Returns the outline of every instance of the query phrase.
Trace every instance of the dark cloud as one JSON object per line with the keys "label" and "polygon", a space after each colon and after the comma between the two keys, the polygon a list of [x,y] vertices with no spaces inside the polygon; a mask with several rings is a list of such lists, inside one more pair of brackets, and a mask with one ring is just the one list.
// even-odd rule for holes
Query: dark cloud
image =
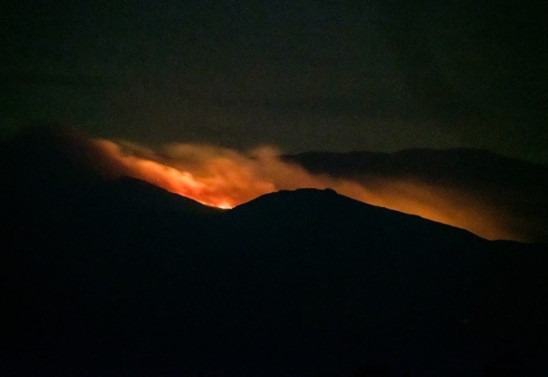
{"label": "dark cloud", "polygon": [[2,94],[2,122],[15,123],[35,118],[74,123],[98,136],[131,138],[146,143],[192,140],[245,148],[266,142],[293,151],[325,149],[342,151],[371,149],[383,151],[414,147],[478,147],[535,161],[548,162],[546,122],[546,26],[536,3],[504,1],[493,5],[487,3],[378,1],[369,2],[331,3],[301,2],[297,3],[223,2],[193,4],[168,1],[152,4],[148,2],[96,2],[86,5],[54,4],[16,4],[4,12],[1,71],[9,77],[10,89]]}

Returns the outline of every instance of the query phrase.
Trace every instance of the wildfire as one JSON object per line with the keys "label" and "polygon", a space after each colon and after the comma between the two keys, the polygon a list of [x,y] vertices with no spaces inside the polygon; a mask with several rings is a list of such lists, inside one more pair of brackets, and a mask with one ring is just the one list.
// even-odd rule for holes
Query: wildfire
{"label": "wildfire", "polygon": [[515,235],[500,225],[495,212],[461,194],[442,187],[436,187],[419,182],[373,177],[365,184],[354,179],[341,179],[326,175],[312,174],[300,166],[282,161],[277,150],[268,146],[244,152],[208,145],[184,144],[169,144],[155,151],[134,143],[97,139],[91,142],[109,162],[102,167],[110,176],[125,175],[146,181],[209,206],[227,209],[234,207],[264,194],[280,190],[292,190],[300,188],[331,188],[341,194],[363,202],[411,214],[466,229],[488,239],[516,239]]}

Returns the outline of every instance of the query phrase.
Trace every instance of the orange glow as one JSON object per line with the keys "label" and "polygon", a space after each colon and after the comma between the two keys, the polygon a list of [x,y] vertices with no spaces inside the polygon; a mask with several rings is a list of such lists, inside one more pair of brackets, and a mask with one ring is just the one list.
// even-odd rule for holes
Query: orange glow
{"label": "orange glow", "polygon": [[106,168],[108,175],[125,175],[144,180],[170,191],[195,200],[205,205],[228,209],[270,192],[303,188],[331,188],[341,194],[366,203],[420,216],[428,219],[462,228],[489,239],[520,239],[505,226],[496,210],[488,207],[467,194],[446,188],[402,178],[368,177],[362,180],[336,178],[326,175],[311,174],[300,166],[282,161],[277,150],[270,147],[264,147],[245,152],[208,145],[184,144],[169,144],[156,151],[133,143],[98,139],[91,142],[110,162]]}

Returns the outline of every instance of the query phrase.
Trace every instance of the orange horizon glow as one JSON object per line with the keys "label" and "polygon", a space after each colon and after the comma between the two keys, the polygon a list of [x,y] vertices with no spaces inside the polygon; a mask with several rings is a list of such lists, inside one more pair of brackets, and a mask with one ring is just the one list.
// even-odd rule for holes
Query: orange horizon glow
{"label": "orange horizon glow", "polygon": [[149,182],[166,190],[194,200],[204,205],[225,209],[230,209],[265,194],[281,190],[292,190],[302,188],[332,189],[340,194],[365,203],[419,216],[431,220],[465,229],[487,239],[519,239],[501,224],[495,211],[459,192],[407,179],[380,177],[369,177],[366,184],[355,179],[341,179],[322,174],[312,174],[300,166],[283,161],[275,148],[263,147],[245,152],[214,146],[183,143],[166,145],[157,151],[134,143],[97,139],[91,142],[108,160],[108,176],[129,176]]}

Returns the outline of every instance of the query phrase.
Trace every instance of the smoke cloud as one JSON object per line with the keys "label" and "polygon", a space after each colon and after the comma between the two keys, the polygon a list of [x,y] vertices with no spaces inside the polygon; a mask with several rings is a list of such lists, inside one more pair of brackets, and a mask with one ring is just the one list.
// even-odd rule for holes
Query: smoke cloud
{"label": "smoke cloud", "polygon": [[271,192],[303,188],[332,189],[341,194],[362,202],[410,214],[465,229],[487,239],[505,239],[532,242],[548,242],[548,199],[545,194],[548,189],[548,171],[546,167],[475,150],[409,150],[386,154],[369,152],[339,153],[312,152],[295,155],[285,155],[275,147],[265,146],[247,150],[237,150],[213,145],[184,143],[171,143],[154,148],[125,140],[91,139],[73,129],[53,127],[31,127],[10,142],[0,143],[0,159],[4,168],[2,178],[5,187],[20,187],[11,193],[26,200],[46,182],[57,182],[64,191],[97,179],[114,179],[127,176],[143,180],[169,191],[195,200],[205,205],[229,209]]}
{"label": "smoke cloud", "polygon": [[288,190],[306,187],[319,189],[328,188],[339,189],[341,193],[350,193],[363,196],[366,190],[358,184],[348,181],[309,173],[302,167],[281,160],[279,151],[272,147],[261,147],[242,152],[217,146],[180,143],[166,145],[156,150],[126,141],[117,142],[104,139],[91,140],[93,145],[113,162],[106,168],[108,176],[125,175],[144,180],[172,192],[188,197],[206,205],[222,208],[232,208],[264,194],[280,190]]}
{"label": "smoke cloud", "polygon": [[222,208],[232,208],[269,192],[302,188],[332,189],[341,194],[366,203],[410,214],[465,229],[487,239],[508,239],[528,241],[527,236],[518,232],[508,220],[508,216],[456,187],[449,187],[421,181],[416,178],[369,174],[359,178],[350,178],[310,172],[298,164],[283,159],[280,151],[270,146],[261,147],[246,151],[240,151],[211,145],[180,143],[168,144],[155,149],[131,142],[100,139],[93,139],[90,144],[110,162],[101,166],[103,173],[109,176],[129,176],[143,180],[206,205]]}

